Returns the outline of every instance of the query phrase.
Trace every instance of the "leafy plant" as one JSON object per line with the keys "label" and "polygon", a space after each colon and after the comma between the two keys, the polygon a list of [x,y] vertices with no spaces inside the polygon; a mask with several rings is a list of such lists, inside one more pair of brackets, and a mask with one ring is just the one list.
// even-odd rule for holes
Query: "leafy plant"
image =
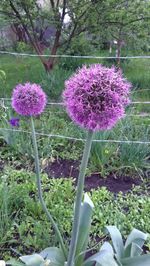
{"label": "leafy plant", "polygon": [[[25,249],[28,255],[30,251],[36,252],[43,249],[47,246],[57,246],[57,240],[51,227],[47,221],[46,217],[42,212],[40,204],[37,203],[35,180],[34,174],[24,170],[14,170],[11,168],[5,168],[5,173],[0,173],[0,186],[4,193],[4,187],[1,185],[5,179],[7,189],[7,193],[5,193],[8,209],[8,219],[11,221],[8,227],[3,227],[3,232],[1,235],[5,236],[0,243],[0,247],[4,248],[7,242],[7,247],[11,247],[12,243],[16,246],[16,250],[24,255]],[[149,214],[150,202],[147,183],[144,186],[136,187],[132,192],[124,194],[120,192],[117,196],[110,192],[105,188],[97,188],[96,190],[92,190],[89,195],[94,203],[93,215],[90,240],[89,241],[89,248],[95,245],[97,237],[103,238],[106,237],[105,233],[102,229],[108,224],[115,224],[123,234],[125,238],[130,231],[134,227],[147,232],[150,232],[150,225],[146,222],[150,219]],[[45,192],[44,195],[45,200],[53,215],[57,220],[61,231],[67,240],[71,232],[71,220],[74,195],[74,184],[72,179],[49,179],[45,173],[42,177],[42,187]],[[0,252],[0,256],[5,259],[10,259],[10,252],[6,250],[7,251]],[[148,239],[145,246],[149,247],[150,239]],[[3,193],[0,193],[0,201],[2,203]],[[17,241],[13,238],[17,236]],[[14,219],[12,221],[12,214]]]}
{"label": "leafy plant", "polygon": [[71,72],[67,70],[60,68],[59,68],[56,66],[52,73],[53,74],[44,73],[41,76],[41,80],[40,84],[41,84],[44,90],[51,99],[56,99],[60,98],[62,92],[64,87],[64,81],[70,76]]}
{"label": "leafy plant", "polygon": [[9,209],[9,199],[7,183],[6,182],[5,177],[3,177],[3,180],[1,184],[0,182],[0,196],[1,194],[0,201],[0,207],[1,205],[0,212],[0,243],[2,243],[4,241],[6,232],[7,231],[11,228],[13,221],[11,220],[13,220],[10,214]]}
{"label": "leafy plant", "polygon": [[111,134],[111,133],[107,131],[108,132],[99,132],[95,134],[94,139],[101,141],[102,139],[102,142],[93,142],[93,144],[91,150],[91,167],[94,168],[99,171],[102,176],[105,177],[108,175],[113,168],[114,160],[114,158],[116,154],[116,145],[110,144],[107,142],[103,142],[103,140],[107,140]]}
{"label": "leafy plant", "polygon": [[15,49],[18,53],[31,52],[33,52],[33,50],[31,46],[31,45],[28,44],[22,41],[18,41],[20,42],[17,42]]}
{"label": "leafy plant", "polygon": [[[78,242],[76,251],[75,260],[75,266],[91,266],[96,264],[98,266],[127,266],[149,266],[150,260],[150,254],[142,255],[143,251],[143,246],[148,235],[136,229],[133,229],[129,235],[124,246],[122,237],[119,231],[116,226],[107,226],[106,228],[110,235],[112,240],[112,247],[109,242],[105,242],[97,253],[85,260],[84,259],[88,242],[89,235],[89,231],[91,223],[92,210],[94,206],[87,194],[85,194],[84,202],[83,202],[81,214]],[[41,252],[26,256],[21,256],[20,259],[28,266],[33,266],[50,265],[51,262],[54,265],[65,265],[65,259],[63,254],[60,248],[50,247],[45,249]],[[8,261],[13,265],[17,265],[12,261]]]}
{"label": "leafy plant", "polygon": [[[103,250],[97,253],[89,259],[84,261],[84,258],[86,253],[86,249],[88,244],[89,232],[91,224],[91,222],[92,210],[94,206],[92,202],[87,194],[85,194],[84,200],[81,208],[81,212],[79,228],[79,235],[77,241],[77,246],[75,254],[75,261],[74,265],[77,266],[87,265],[92,265],[96,262],[100,265],[104,266],[108,265],[109,261],[110,262],[112,263],[109,265],[116,266],[115,261],[112,254],[106,249],[104,249],[104,253],[103,255]],[[40,253],[36,253],[32,255],[26,256],[21,256],[20,259],[22,261],[28,266],[33,266],[50,265],[52,262],[52,265],[61,265],[59,266],[65,265],[66,259],[61,249],[62,248],[51,247],[47,248]],[[12,265],[15,265],[15,262],[11,261],[7,262]],[[102,263],[106,261],[105,256],[107,259],[107,265]]]}
{"label": "leafy plant", "polygon": [[133,229],[132,231],[127,238],[127,239],[124,246],[123,241],[120,231],[114,226],[106,226],[107,230],[109,233],[111,237],[113,247],[107,242],[105,242],[102,248],[106,247],[106,250],[110,251],[114,256],[118,265],[125,266],[149,266],[150,262],[150,254],[148,254],[142,255],[143,251],[143,246],[147,238],[147,234],[143,233],[143,232],[136,229]]}
{"label": "leafy plant", "polygon": [[147,142],[149,139],[149,128],[144,124],[135,124],[135,121],[128,118],[120,125],[120,134],[119,138],[122,140],[129,141],[129,143],[120,143],[119,147],[118,148],[118,156],[119,158],[118,171],[120,167],[120,172],[122,172],[127,171],[125,172],[130,173],[134,174],[135,173],[143,177],[144,175],[144,170],[149,168],[148,160],[149,156],[149,145],[145,143],[130,143],[131,140],[136,141]]}

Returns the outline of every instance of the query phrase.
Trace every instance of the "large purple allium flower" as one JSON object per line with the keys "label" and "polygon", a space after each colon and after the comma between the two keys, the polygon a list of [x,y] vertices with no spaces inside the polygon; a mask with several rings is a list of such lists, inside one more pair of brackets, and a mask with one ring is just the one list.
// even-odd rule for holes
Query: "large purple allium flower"
{"label": "large purple allium flower", "polygon": [[36,116],[42,113],[45,107],[46,103],[46,95],[40,86],[41,85],[36,84],[26,83],[24,84],[18,84],[14,90],[12,96],[12,106],[17,113],[24,116]]}
{"label": "large purple allium flower", "polygon": [[84,66],[80,69],[70,79],[66,81],[65,86],[65,90],[63,94],[64,103],[66,107],[68,113],[72,120],[82,127],[94,131],[111,129],[115,125],[118,120],[124,116],[125,112],[125,108],[129,103],[129,94],[131,85],[122,75],[121,70],[118,70],[114,67],[108,68],[99,64],[95,64],[90,66],[91,67]]}

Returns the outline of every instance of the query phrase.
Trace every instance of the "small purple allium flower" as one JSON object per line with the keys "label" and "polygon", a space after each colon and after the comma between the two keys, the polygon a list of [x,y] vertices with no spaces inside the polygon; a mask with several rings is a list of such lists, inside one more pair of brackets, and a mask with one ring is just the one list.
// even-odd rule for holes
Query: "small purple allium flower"
{"label": "small purple allium flower", "polygon": [[18,118],[12,118],[9,120],[9,124],[13,127],[19,127],[19,123],[20,119]]}
{"label": "small purple allium flower", "polygon": [[26,83],[24,84],[18,84],[14,90],[13,89],[12,100],[12,106],[17,113],[24,116],[36,116],[42,113],[46,105],[47,100],[46,99],[46,95],[42,89],[40,85],[36,84]]}
{"label": "small purple allium flower", "polygon": [[70,79],[65,82],[65,89],[63,94],[63,98],[68,114],[73,121],[82,127],[94,131],[103,130],[107,130],[112,128],[116,124],[118,120],[124,116],[125,112],[125,107],[130,103],[129,96],[131,85],[125,78],[123,78],[121,70],[118,70],[114,67],[108,68],[100,64],[96,64],[89,67],[84,66],[75,73]]}

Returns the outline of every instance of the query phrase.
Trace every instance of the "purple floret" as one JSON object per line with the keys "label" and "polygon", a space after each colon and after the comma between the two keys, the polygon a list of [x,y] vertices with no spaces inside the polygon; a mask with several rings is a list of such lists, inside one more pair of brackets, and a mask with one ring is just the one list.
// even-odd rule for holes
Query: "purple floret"
{"label": "purple floret", "polygon": [[65,82],[65,90],[63,94],[63,98],[68,114],[73,121],[82,127],[93,131],[106,130],[111,129],[117,122],[120,119],[125,115],[125,107],[130,103],[129,96],[131,85],[123,76],[121,70],[118,70],[114,67],[108,68],[100,64],[96,64],[89,67],[84,66],[75,73],[70,79]]}
{"label": "purple floret", "polygon": [[18,118],[12,118],[9,120],[9,124],[13,127],[19,127],[19,123],[20,119]]}
{"label": "purple floret", "polygon": [[40,85],[36,84],[26,83],[24,84],[18,84],[14,90],[13,89],[12,100],[12,106],[15,111],[19,114],[25,116],[35,116],[40,115],[43,111],[46,105],[47,99],[46,100],[46,95],[42,89]]}

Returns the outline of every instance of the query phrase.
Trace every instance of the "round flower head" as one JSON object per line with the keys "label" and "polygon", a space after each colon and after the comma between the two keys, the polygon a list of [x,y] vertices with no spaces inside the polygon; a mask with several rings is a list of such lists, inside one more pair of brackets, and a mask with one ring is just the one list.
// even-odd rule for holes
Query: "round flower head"
{"label": "round flower head", "polygon": [[73,121],[82,127],[94,131],[111,129],[115,125],[118,120],[124,116],[125,112],[125,106],[129,104],[129,92],[132,85],[124,79],[122,75],[121,70],[118,70],[114,67],[108,68],[103,66],[99,64],[95,64],[90,66],[91,67],[84,66],[80,69],[70,79],[66,81],[65,86],[65,90],[63,94],[64,103],[66,107],[68,114]]}
{"label": "round flower head", "polygon": [[24,116],[36,116],[42,113],[46,105],[46,95],[40,86],[41,85],[36,84],[26,83],[24,84],[18,84],[14,90],[13,89],[12,100],[12,106],[17,113]]}

